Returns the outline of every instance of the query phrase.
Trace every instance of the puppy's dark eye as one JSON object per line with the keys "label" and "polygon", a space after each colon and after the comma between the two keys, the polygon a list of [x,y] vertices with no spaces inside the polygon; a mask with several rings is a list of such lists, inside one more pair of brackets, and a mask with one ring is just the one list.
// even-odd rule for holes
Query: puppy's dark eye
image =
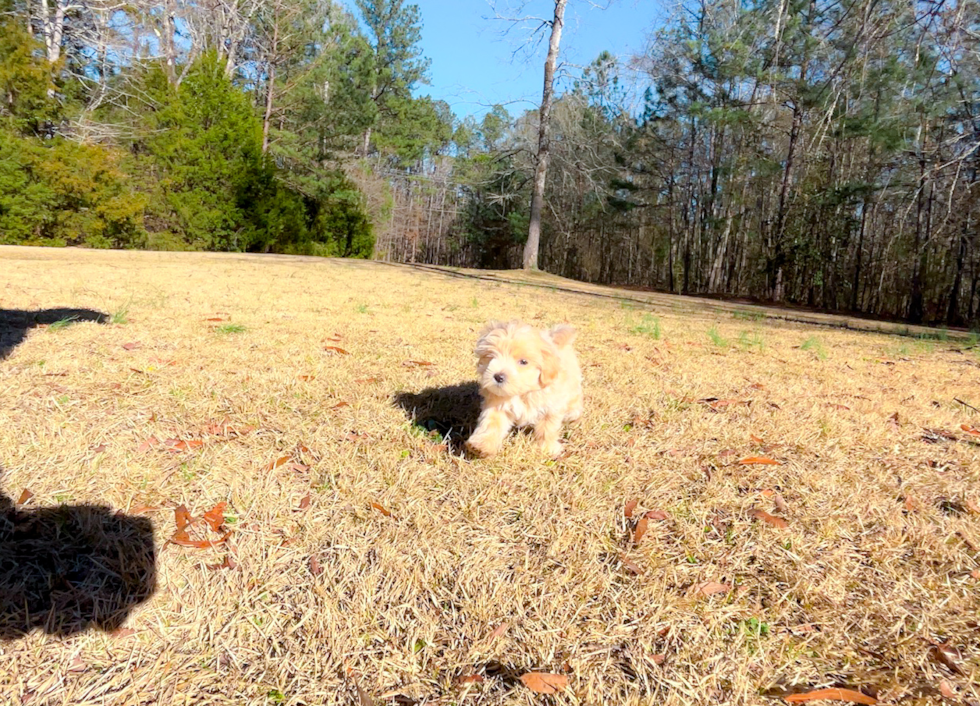
{"label": "puppy's dark eye", "polygon": [[521,359],[518,361],[521,366],[526,366],[528,363],[529,362],[525,359]]}

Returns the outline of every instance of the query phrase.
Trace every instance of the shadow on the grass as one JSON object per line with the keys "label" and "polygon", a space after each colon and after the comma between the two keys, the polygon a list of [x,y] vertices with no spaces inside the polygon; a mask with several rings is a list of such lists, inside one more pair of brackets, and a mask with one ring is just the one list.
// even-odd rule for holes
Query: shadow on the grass
{"label": "shadow on the grass", "polygon": [[428,432],[438,432],[445,440],[450,449],[455,453],[461,452],[465,441],[475,428],[479,417],[481,401],[478,385],[474,380],[449,386],[425,389],[420,392],[400,392],[395,395],[394,400],[396,406],[400,407],[414,424]]}
{"label": "shadow on the grass", "polygon": [[9,497],[0,494],[0,641],[17,639],[36,629],[48,634],[63,637],[91,629],[110,631],[120,628],[131,610],[151,596],[155,589],[155,552],[152,523],[147,518],[128,516],[99,505],[65,505],[34,509],[17,508]]}
{"label": "shadow on the grass", "polygon": [[20,345],[26,338],[29,330],[38,326],[50,325],[62,322],[73,323],[85,321],[103,324],[109,322],[109,316],[105,313],[88,309],[56,308],[40,310],[22,310],[0,309],[0,360],[6,358],[16,346]]}

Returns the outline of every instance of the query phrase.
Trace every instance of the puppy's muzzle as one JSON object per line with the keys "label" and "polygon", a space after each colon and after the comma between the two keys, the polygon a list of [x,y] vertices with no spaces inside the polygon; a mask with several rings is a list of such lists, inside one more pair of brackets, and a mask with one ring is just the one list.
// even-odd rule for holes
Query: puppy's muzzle
{"label": "puppy's muzzle", "polygon": [[499,384],[503,384],[504,383],[506,378],[504,374],[502,373],[496,373],[493,377],[494,381]]}

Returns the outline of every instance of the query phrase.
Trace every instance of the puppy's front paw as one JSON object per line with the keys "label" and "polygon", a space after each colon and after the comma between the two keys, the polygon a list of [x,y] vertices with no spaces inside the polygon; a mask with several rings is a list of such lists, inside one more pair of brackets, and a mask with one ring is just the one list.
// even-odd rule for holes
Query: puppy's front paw
{"label": "puppy's front paw", "polygon": [[551,458],[556,458],[562,454],[564,450],[562,443],[558,441],[554,441],[538,440],[535,445],[541,452]]}
{"label": "puppy's front paw", "polygon": [[474,455],[484,457],[489,457],[494,455],[500,451],[502,444],[497,440],[484,435],[472,435],[465,443],[466,449]]}

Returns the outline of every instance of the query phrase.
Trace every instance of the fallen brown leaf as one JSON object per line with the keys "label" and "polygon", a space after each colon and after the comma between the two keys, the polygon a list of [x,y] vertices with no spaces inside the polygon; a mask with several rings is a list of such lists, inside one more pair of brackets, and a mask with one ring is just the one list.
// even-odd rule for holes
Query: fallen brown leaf
{"label": "fallen brown leaf", "polygon": [[411,360],[407,360],[402,364],[406,367],[430,367],[434,365],[434,363],[427,361]]}
{"label": "fallen brown leaf", "polygon": [[961,429],[967,433],[974,436],[980,437],[980,429],[970,426],[966,424],[962,424]]}
{"label": "fallen brown leaf", "polygon": [[371,507],[377,510],[382,513],[386,517],[393,517],[392,513],[387,509],[383,506],[375,502],[371,502]]}
{"label": "fallen brown leaf", "polygon": [[314,555],[310,559],[309,564],[310,572],[313,576],[317,576],[323,573],[323,569],[319,561],[318,557]]}
{"label": "fallen brown leaf", "polygon": [[509,622],[503,622],[488,635],[486,639],[488,642],[500,637],[506,632],[509,627]]}
{"label": "fallen brown leaf", "polygon": [[636,525],[633,535],[633,543],[638,544],[646,532],[648,527],[648,520],[645,516],[640,518]]}
{"label": "fallen brown leaf", "polygon": [[328,408],[332,410],[333,410],[351,406],[345,401],[341,401],[336,404]]}
{"label": "fallen brown leaf", "polygon": [[484,677],[478,674],[471,674],[458,677],[457,680],[458,684],[462,685],[477,684],[482,683],[486,680]]}
{"label": "fallen brown leaf", "polygon": [[221,563],[208,565],[208,568],[212,570],[233,569],[237,568],[237,564],[234,560],[230,555],[226,555]]}
{"label": "fallen brown leaf", "polygon": [[136,634],[136,630],[132,628],[124,627],[120,627],[110,632],[110,635],[115,638],[122,638],[131,636]]}
{"label": "fallen brown leaf", "polygon": [[753,434],[750,437],[752,441],[758,444],[763,444],[764,440],[760,437]]}
{"label": "fallen brown leaf", "polygon": [[780,462],[767,457],[747,457],[739,461],[739,465],[782,465]]}
{"label": "fallen brown leaf", "polygon": [[789,507],[781,494],[778,493],[773,496],[774,504],[777,510],[785,514],[789,512]]}
{"label": "fallen brown leaf", "polygon": [[288,456],[284,456],[279,458],[265,466],[263,470],[270,471],[275,469],[290,461],[292,457]]}
{"label": "fallen brown leaf", "polygon": [[144,453],[157,446],[160,444],[159,440],[155,437],[151,436],[138,447],[137,453]]}
{"label": "fallen brown leaf", "polygon": [[121,345],[125,350],[130,351],[141,348],[141,344],[139,342],[131,342]]}
{"label": "fallen brown leaf", "polygon": [[16,504],[21,506],[28,502],[34,495],[34,493],[28,489],[24,488]]}
{"label": "fallen brown leaf", "polygon": [[624,514],[626,518],[632,518],[634,511],[638,504],[638,500],[634,499],[627,502],[624,509]]}
{"label": "fallen brown leaf", "polygon": [[945,666],[955,674],[962,675],[963,673],[958,663],[961,658],[959,651],[953,646],[946,643],[936,643],[930,648],[929,653],[931,658]]}
{"label": "fallen brown leaf", "polygon": [[955,690],[953,686],[947,680],[943,679],[940,683],[939,688],[941,695],[945,698],[950,699],[954,699],[957,695]]}
{"label": "fallen brown leaf", "polygon": [[785,519],[770,514],[760,509],[754,509],[749,513],[753,518],[761,520],[774,527],[782,529],[788,527],[788,523]]}
{"label": "fallen brown leaf", "polygon": [[627,571],[635,575],[641,574],[642,572],[639,566],[625,557],[624,555],[621,559],[624,567]]}
{"label": "fallen brown leaf", "polygon": [[877,699],[854,690],[841,688],[826,688],[804,693],[788,695],[784,697],[787,702],[796,703],[806,702],[814,700],[836,700],[852,702],[872,706],[877,703]]}
{"label": "fallen brown leaf", "polygon": [[732,589],[729,585],[722,583],[709,581],[698,585],[697,590],[700,593],[706,596],[710,596],[721,593],[727,593]]}
{"label": "fallen brown leaf", "polygon": [[309,494],[305,495],[300,501],[298,510],[304,510],[310,507],[311,503],[311,498]]}
{"label": "fallen brown leaf", "polygon": [[79,656],[75,656],[71,662],[68,667],[68,672],[82,672],[86,671],[87,667],[86,662]]}
{"label": "fallen brown leaf", "polygon": [[342,348],[335,346],[325,346],[324,351],[332,354],[349,355],[348,351]]}
{"label": "fallen brown leaf", "polygon": [[888,423],[894,430],[898,430],[900,426],[899,417],[898,411],[888,417]]}
{"label": "fallen brown leaf", "polygon": [[568,681],[568,676],[557,674],[538,672],[529,672],[520,677],[521,682],[529,689],[537,693],[546,694],[554,694],[558,693],[566,688]]}
{"label": "fallen brown leaf", "polygon": [[644,518],[650,520],[659,521],[663,521],[669,519],[669,515],[663,511],[659,510],[652,510],[645,513]]}
{"label": "fallen brown leaf", "polygon": [[224,512],[227,506],[226,502],[222,501],[217,504],[210,510],[203,515],[203,518],[214,532],[220,532],[225,521]]}
{"label": "fallen brown leaf", "polygon": [[368,377],[364,378],[356,379],[355,382],[360,383],[374,383],[379,381],[379,377]]}
{"label": "fallen brown leaf", "polygon": [[663,665],[666,659],[666,655],[661,653],[662,654],[656,654],[652,656],[652,661],[657,665]]}
{"label": "fallen brown leaf", "polygon": [[311,381],[316,379],[316,376],[312,375],[301,375],[297,376],[299,380],[304,381]]}

